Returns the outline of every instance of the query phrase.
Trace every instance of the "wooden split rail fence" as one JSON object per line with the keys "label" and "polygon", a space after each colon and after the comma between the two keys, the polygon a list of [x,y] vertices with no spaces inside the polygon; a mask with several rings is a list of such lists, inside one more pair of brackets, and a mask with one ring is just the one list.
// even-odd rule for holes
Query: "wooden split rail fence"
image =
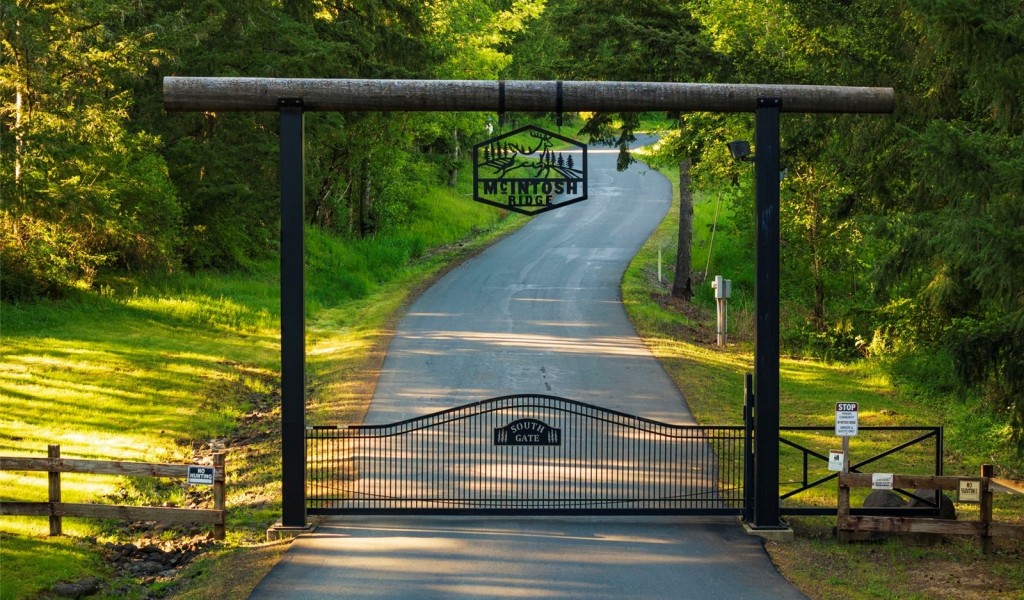
{"label": "wooden split rail fence", "polygon": [[49,476],[49,496],[47,502],[0,502],[0,514],[8,516],[50,516],[50,535],[60,535],[62,531],[62,517],[110,518],[132,521],[159,521],[177,523],[213,523],[215,539],[225,539],[225,457],[223,453],[213,454],[213,487],[214,509],[195,509],[168,507],[148,507],[61,502],[61,472],[111,475],[160,477],[186,479],[189,465],[60,458],[60,445],[49,445],[47,458],[0,457],[0,471],[46,471]]}
{"label": "wooden split rail fence", "polygon": [[976,482],[980,490],[980,515],[977,521],[965,521],[933,518],[877,516],[856,516],[850,514],[850,488],[872,488],[872,473],[843,472],[839,474],[839,500],[837,514],[837,535],[841,542],[849,542],[855,532],[918,533],[977,536],[983,552],[991,551],[992,537],[1005,537],[1024,540],[1024,526],[993,521],[993,470],[991,465],[982,465],[980,477],[892,475],[892,487],[896,489],[959,491],[962,481]]}

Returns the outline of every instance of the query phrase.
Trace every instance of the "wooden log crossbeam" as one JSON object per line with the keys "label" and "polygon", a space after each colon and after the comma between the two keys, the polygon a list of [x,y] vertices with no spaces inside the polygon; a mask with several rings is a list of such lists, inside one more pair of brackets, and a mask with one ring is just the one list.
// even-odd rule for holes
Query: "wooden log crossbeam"
{"label": "wooden log crossbeam", "polygon": [[163,79],[164,106],[167,111],[217,112],[228,111],[279,111],[281,100],[300,101],[304,111],[434,111],[447,112],[468,111],[499,112],[499,107],[516,112],[577,112],[582,111],[627,112],[668,111],[755,112],[759,98],[781,98],[781,112],[804,113],[892,113],[894,109],[893,88],[812,85],[574,81],[416,80],[334,79],[231,77],[171,77]]}

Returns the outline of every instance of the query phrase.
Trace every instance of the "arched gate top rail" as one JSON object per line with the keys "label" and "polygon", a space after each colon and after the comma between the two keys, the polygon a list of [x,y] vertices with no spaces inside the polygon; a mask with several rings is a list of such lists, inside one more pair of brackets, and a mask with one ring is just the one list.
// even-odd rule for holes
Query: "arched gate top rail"
{"label": "arched gate top rail", "polygon": [[[512,394],[486,399],[386,424],[369,424],[347,425],[348,429],[363,429],[368,430],[410,426],[423,423],[446,422],[463,418],[464,414],[482,414],[506,409],[526,407],[543,408],[564,412],[579,412],[583,411],[606,418],[630,421],[660,427],[670,428],[691,426],[667,423],[579,401],[557,396],[544,394]],[[338,426],[313,426],[308,429],[336,429]]]}

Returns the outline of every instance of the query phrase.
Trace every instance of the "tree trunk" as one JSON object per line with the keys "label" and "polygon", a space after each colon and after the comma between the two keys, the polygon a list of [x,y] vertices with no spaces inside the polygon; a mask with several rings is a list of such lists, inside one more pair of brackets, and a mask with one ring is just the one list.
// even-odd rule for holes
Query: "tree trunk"
{"label": "tree trunk", "polygon": [[692,234],[693,204],[690,186],[691,182],[690,171],[691,161],[688,157],[679,164],[680,212],[678,236],[678,246],[675,267],[674,281],[671,294],[675,297],[690,301],[693,295],[691,272],[691,256]]}
{"label": "tree trunk", "polygon": [[[811,185],[808,189],[811,216],[810,223],[810,230],[807,237],[811,250],[811,271],[814,285],[813,320],[816,331],[824,333],[827,329],[825,314],[825,304],[826,298],[823,269],[822,248],[823,242],[821,234],[822,218],[819,198],[822,191]],[[809,167],[809,180],[814,182],[814,168]]]}
{"label": "tree trunk", "polygon": [[451,156],[452,165],[449,170],[448,175],[448,187],[453,188],[457,186],[458,174],[459,169],[458,168],[460,156],[460,149],[458,133],[458,129],[454,128],[452,133],[453,145],[453,150]]}
{"label": "tree trunk", "polygon": [[[22,163],[24,152],[24,129],[26,125],[25,104],[28,92],[27,88],[28,76],[24,71],[25,66],[22,57],[22,52],[15,48],[11,48],[14,59],[14,69],[16,74],[15,89],[15,110],[13,130],[14,136],[13,164],[14,170],[14,196],[19,209],[24,209],[24,199],[22,193]],[[14,38],[19,44],[22,33],[20,20],[16,19],[14,23]]]}
{"label": "tree trunk", "polygon": [[371,214],[373,197],[372,192],[372,181],[370,173],[370,160],[367,158],[362,161],[361,170],[361,184],[359,206],[359,235],[362,239],[366,237],[372,232]]}

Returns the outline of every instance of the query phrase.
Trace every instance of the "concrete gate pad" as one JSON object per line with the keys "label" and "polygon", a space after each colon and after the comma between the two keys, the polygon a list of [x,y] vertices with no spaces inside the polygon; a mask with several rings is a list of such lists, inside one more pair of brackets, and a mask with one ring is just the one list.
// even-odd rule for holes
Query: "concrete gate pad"
{"label": "concrete gate pad", "polygon": [[[745,534],[736,518],[658,517],[372,517],[335,518],[321,525],[314,533],[298,537],[282,560],[252,593],[252,599],[391,598],[413,599],[486,598],[678,598],[782,599],[805,598],[778,574],[757,538]],[[727,548],[720,553],[709,548]]]}

